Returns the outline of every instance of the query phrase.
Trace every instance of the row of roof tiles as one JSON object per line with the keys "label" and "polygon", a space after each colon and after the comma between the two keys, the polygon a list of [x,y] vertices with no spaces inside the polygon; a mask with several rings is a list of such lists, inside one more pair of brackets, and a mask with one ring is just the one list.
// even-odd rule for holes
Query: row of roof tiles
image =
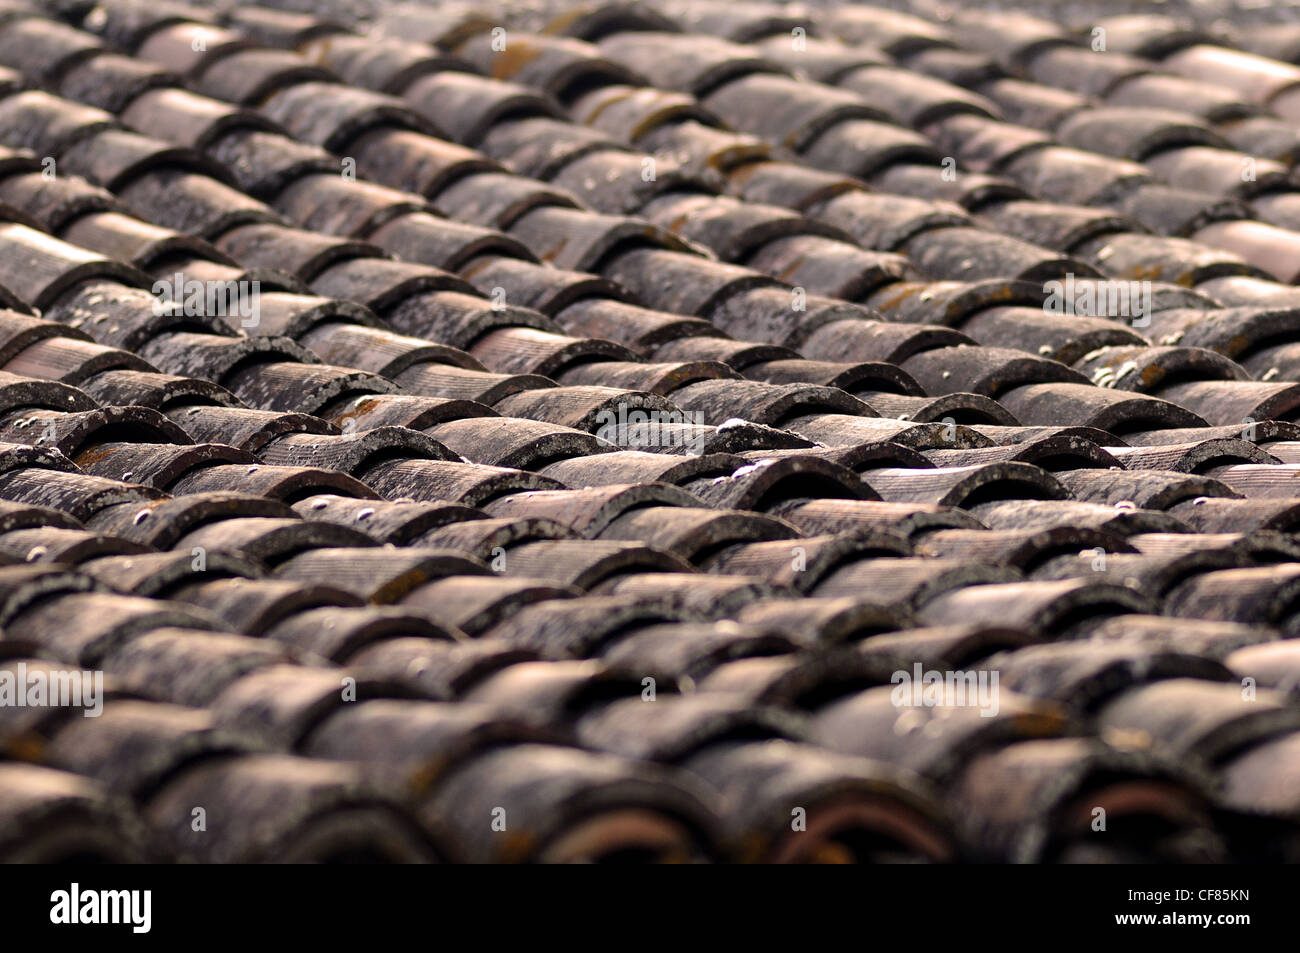
{"label": "row of roof tiles", "polygon": [[[1119,198],[1177,173],[1141,155],[1077,159],[1041,137],[989,163],[969,190],[934,185],[925,165],[951,151],[965,164],[1005,132],[1006,104],[899,69],[977,74],[950,41],[890,12],[853,7],[817,19],[848,46],[819,44],[815,77],[774,38],[805,21],[756,7],[606,7],[566,18],[579,42],[521,35],[507,57],[492,48],[494,17],[396,5],[333,25],[279,11],[66,3],[58,11],[99,36],[15,9],[0,29],[0,62],[13,70],[0,101],[2,163],[5,395],[2,558],[37,565],[0,568],[7,666],[95,666],[114,681],[102,719],[9,710],[0,787],[0,845],[9,859],[47,859],[76,849],[119,859],[431,859],[1062,860],[1289,856],[1294,849],[1297,658],[1296,449],[1289,276],[1207,222],[1163,228],[1133,210],[1180,208],[1181,193],[1124,209]],[[1067,276],[1165,276],[1148,331],[1101,319],[1047,320],[1036,283]],[[898,709],[890,681],[914,664],[992,668],[1007,686],[999,713],[949,706]],[[174,276],[266,283],[255,325],[157,301],[143,289]],[[1222,196],[1217,222],[1258,215],[1276,235],[1290,172],[1263,166],[1268,186]],[[1088,837],[1092,805],[1124,809],[1117,777],[1152,794],[1117,844]],[[634,450],[636,431],[599,429],[615,408],[670,416],[675,439]],[[1089,161],[1110,212],[1035,203],[1082,174]],[[1181,122],[1158,141],[1231,153],[1204,122]],[[194,804],[213,805],[211,834],[191,824]],[[791,809],[808,808],[811,838],[790,830]],[[1030,37],[1046,53],[1072,44]]]}

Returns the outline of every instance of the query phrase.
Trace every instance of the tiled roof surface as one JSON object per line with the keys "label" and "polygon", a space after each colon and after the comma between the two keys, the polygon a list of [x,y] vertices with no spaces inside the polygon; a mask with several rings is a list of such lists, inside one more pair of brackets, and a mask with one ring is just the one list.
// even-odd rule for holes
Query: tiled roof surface
{"label": "tiled roof surface", "polygon": [[1300,23],[1271,23],[1267,11],[1107,3],[1077,22],[949,5],[792,7],[713,0],[430,2],[267,0],[270,6],[185,6],[161,0],[0,0],[0,687],[102,672],[102,707],[0,703],[0,859],[263,861],[1222,861],[1300,859],[1300,103]]}

